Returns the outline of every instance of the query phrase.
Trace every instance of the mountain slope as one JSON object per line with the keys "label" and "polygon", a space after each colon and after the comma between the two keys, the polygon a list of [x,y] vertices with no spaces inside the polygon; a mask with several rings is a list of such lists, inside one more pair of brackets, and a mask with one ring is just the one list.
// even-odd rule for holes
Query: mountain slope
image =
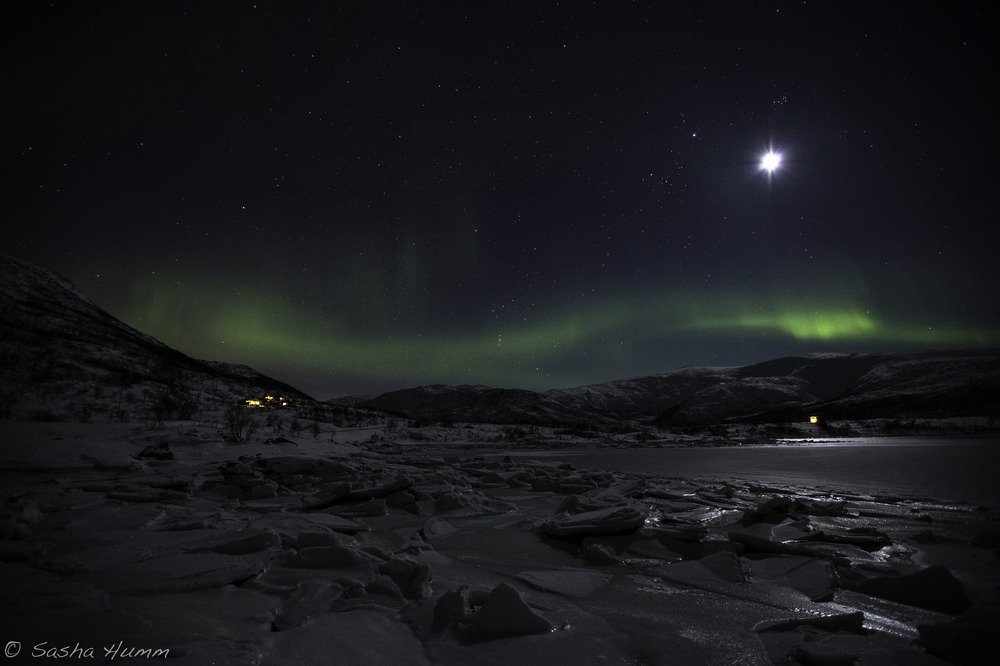
{"label": "mountain slope", "polygon": [[5,413],[42,414],[57,418],[93,412],[121,419],[128,413],[142,417],[154,407],[163,412],[216,407],[270,392],[306,400],[310,399],[292,387],[243,366],[195,360],[126,325],[94,304],[67,280],[46,269],[16,259],[0,256],[0,408]]}
{"label": "mountain slope", "polygon": [[809,354],[787,357],[742,367],[691,367],[664,374],[539,393],[529,391],[475,386],[452,387],[434,386],[397,391],[359,402],[363,406],[422,420],[605,426],[609,424],[677,426],[737,422],[774,422],[799,421],[815,414],[827,419],[909,418],[959,416],[1000,416],[1000,355],[994,350],[964,350],[882,354]]}
{"label": "mountain slope", "polygon": [[947,352],[924,352],[884,357],[874,364],[846,391],[835,399],[819,404],[829,419],[867,418],[874,414],[886,414],[896,417],[917,417],[932,418],[958,416],[1000,416],[1000,356],[991,351],[970,350]]}

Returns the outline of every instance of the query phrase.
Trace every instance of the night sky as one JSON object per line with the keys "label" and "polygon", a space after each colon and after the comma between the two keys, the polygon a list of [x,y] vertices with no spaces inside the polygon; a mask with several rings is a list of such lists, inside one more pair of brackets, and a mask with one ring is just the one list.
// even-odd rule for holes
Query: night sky
{"label": "night sky", "polygon": [[[665,372],[687,365],[739,365],[806,351],[882,351],[1000,345],[1000,290],[996,201],[1000,184],[995,23],[986,3],[764,2],[179,2],[8,2],[3,5],[3,253],[43,265],[65,276],[109,313],[193,357],[244,363],[320,398],[437,383],[549,389]],[[760,170],[761,159],[771,148],[782,156],[776,171]]]}

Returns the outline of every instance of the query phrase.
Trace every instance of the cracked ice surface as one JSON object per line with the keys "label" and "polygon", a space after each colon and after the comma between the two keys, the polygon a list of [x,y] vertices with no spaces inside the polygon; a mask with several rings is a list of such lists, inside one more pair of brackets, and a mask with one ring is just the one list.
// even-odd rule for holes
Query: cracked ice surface
{"label": "cracked ice surface", "polygon": [[[845,663],[928,664],[981,662],[995,649],[1000,521],[994,508],[851,494],[839,496],[793,487],[754,487],[734,481],[705,483],[584,469],[523,455],[516,460],[440,454],[292,438],[280,444],[225,445],[208,429],[149,432],[119,426],[3,423],[3,499],[0,577],[7,602],[0,613],[4,642],[20,641],[24,659],[34,646],[94,646],[99,658],[112,645],[169,649],[172,663],[267,664],[305,663],[508,664],[520,660],[556,664]],[[174,458],[136,457],[150,442],[166,445]]]}

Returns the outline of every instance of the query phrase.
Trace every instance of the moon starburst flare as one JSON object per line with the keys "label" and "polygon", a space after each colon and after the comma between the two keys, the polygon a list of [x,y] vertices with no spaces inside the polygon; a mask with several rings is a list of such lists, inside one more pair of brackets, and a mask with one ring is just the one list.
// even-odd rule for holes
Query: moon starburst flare
{"label": "moon starburst flare", "polygon": [[766,171],[770,174],[780,167],[782,160],[782,154],[772,151],[768,151],[762,158],[760,162],[760,169]]}

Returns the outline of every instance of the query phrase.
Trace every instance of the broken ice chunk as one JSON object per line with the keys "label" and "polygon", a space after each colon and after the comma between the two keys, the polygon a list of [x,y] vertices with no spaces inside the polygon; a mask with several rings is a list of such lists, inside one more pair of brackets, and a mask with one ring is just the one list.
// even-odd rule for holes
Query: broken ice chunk
{"label": "broken ice chunk", "polygon": [[575,514],[560,514],[542,523],[539,528],[543,533],[557,537],[575,537],[593,535],[625,534],[637,530],[644,525],[647,513],[645,509],[635,504],[614,506]]}
{"label": "broken ice chunk", "polygon": [[482,639],[488,639],[531,634],[545,633],[552,630],[552,624],[546,619],[532,610],[514,587],[502,582],[492,590],[486,602],[471,618],[471,624]]}

